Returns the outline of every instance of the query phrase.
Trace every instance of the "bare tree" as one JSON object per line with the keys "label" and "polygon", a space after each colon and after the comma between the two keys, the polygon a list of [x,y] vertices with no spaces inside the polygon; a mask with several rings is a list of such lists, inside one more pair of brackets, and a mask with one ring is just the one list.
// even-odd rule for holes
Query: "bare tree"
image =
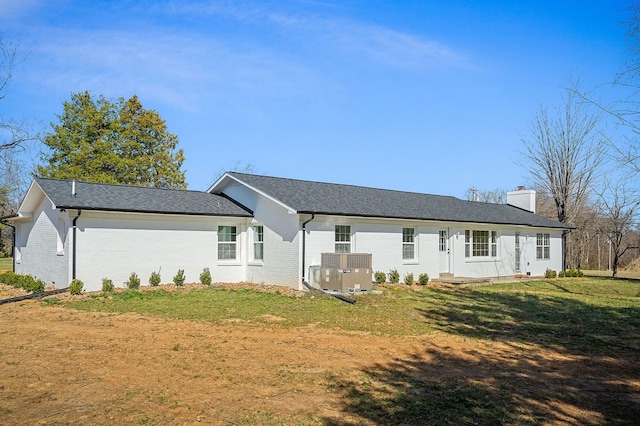
{"label": "bare tree", "polygon": [[[25,150],[28,142],[35,141],[36,137],[32,135],[29,127],[26,121],[10,118],[0,117],[0,217],[6,216],[13,213],[16,209],[18,199],[17,194],[25,187],[25,177],[27,168],[23,166],[17,153]],[[16,66],[20,60],[17,47],[0,38],[0,102],[6,97],[6,90],[11,79]],[[4,246],[4,250],[0,250],[0,257],[6,249],[10,247],[8,229],[0,223],[0,247]]]}
{"label": "bare tree", "polygon": [[[17,148],[26,142],[36,139],[29,134],[28,127],[25,121],[6,118],[0,119],[0,151]],[[17,46],[11,45],[4,40],[0,38],[0,100],[4,99],[6,95],[6,89],[13,75],[14,69],[19,62],[19,58],[17,52]]]}
{"label": "bare tree", "polygon": [[[629,133],[613,140],[608,140],[608,144],[620,164],[628,168],[636,174],[640,174],[640,32],[640,2],[635,1],[627,9],[629,17],[626,21],[622,22],[626,27],[627,46],[621,71],[614,77],[612,81],[598,86],[588,92],[574,84],[570,90],[583,101],[592,105],[622,125]],[[603,89],[617,97],[614,102],[603,102],[598,100],[598,95]]]}
{"label": "bare tree", "polygon": [[616,278],[620,260],[627,250],[633,246],[628,243],[628,236],[632,234],[634,230],[634,226],[639,212],[640,200],[638,194],[629,184],[629,180],[623,178],[614,183],[607,179],[605,182],[604,189],[599,195],[599,212],[602,218],[600,232],[607,236],[610,243],[612,258],[612,276]]}
{"label": "bare tree", "polygon": [[488,203],[503,204],[506,202],[506,191],[500,188],[497,188],[493,190],[485,191],[481,191],[475,188],[476,187],[472,187],[467,190],[467,201],[476,201]]}
{"label": "bare tree", "polygon": [[522,140],[525,149],[524,156],[535,186],[543,189],[553,199],[557,218],[561,223],[572,224],[592,189],[604,160],[604,141],[598,129],[599,119],[598,114],[590,113],[570,89],[563,97],[563,105],[555,108],[556,116],[550,117],[548,110],[543,108],[536,114],[530,136]]}
{"label": "bare tree", "polygon": [[249,174],[256,173],[256,167],[253,163],[247,162],[240,160],[236,160],[234,164],[230,167],[218,169],[215,176],[214,175],[214,180],[219,178],[227,172],[231,172],[244,173]]}

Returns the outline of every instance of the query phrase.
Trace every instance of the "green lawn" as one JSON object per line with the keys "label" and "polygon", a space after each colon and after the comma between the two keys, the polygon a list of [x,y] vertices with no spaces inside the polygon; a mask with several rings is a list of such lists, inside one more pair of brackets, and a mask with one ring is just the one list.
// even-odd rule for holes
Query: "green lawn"
{"label": "green lawn", "polygon": [[129,291],[117,293],[108,298],[96,293],[91,298],[67,303],[69,307],[85,310],[146,313],[173,318],[218,322],[238,319],[247,322],[273,325],[268,316],[280,317],[279,327],[300,327],[313,324],[317,327],[340,328],[351,331],[363,331],[378,335],[419,335],[440,331],[473,337],[495,339],[511,339],[566,346],[571,345],[585,351],[596,351],[616,344],[625,345],[629,339],[640,340],[640,280],[591,277],[579,279],[564,279],[498,284],[487,286],[439,290],[425,287],[415,292],[402,285],[382,287],[383,295],[367,294],[356,296],[357,304],[350,305],[333,298],[309,294],[296,298],[279,294],[211,287],[202,291],[180,292],[166,292],[161,288],[143,292]]}
{"label": "green lawn", "polygon": [[11,258],[0,258],[0,272],[3,271],[11,271],[13,267],[13,259]]}

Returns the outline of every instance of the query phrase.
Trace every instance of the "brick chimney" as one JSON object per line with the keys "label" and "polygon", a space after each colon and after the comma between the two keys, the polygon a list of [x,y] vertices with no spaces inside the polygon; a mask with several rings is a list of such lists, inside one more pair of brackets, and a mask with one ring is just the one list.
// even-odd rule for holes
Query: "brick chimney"
{"label": "brick chimney", "polygon": [[535,213],[535,205],[536,201],[535,196],[536,193],[535,190],[526,190],[524,186],[518,186],[515,191],[507,192],[507,204]]}

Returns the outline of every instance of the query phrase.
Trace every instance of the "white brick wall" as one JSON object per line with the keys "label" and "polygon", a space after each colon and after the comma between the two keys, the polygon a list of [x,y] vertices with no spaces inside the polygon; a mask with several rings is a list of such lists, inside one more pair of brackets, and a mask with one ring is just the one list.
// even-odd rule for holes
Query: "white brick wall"
{"label": "white brick wall", "polygon": [[[100,290],[102,278],[111,278],[116,286],[123,286],[132,272],[137,273],[143,285],[147,284],[151,272],[160,271],[163,283],[171,283],[179,268],[185,270],[186,282],[199,282],[199,276],[205,267],[209,268],[214,282],[239,282],[245,279],[245,249],[240,242],[245,238],[245,219],[223,219],[208,217],[110,213],[91,212],[85,211],[78,221],[77,266],[77,277],[83,281],[87,290]],[[237,261],[217,261],[217,228],[219,224],[225,225],[229,224],[238,226],[239,253],[240,257]]]}
{"label": "white brick wall", "polygon": [[[454,223],[444,223],[409,221],[380,220],[360,218],[339,218],[328,216],[318,216],[308,224],[306,266],[319,265],[321,252],[334,252],[335,224],[351,225],[352,235],[352,253],[372,253],[373,271],[381,271],[388,274],[391,269],[398,269],[401,281],[407,273],[412,273],[417,281],[420,273],[427,273],[431,279],[437,277],[446,270],[440,262],[439,241],[439,230],[444,229],[448,230],[448,235],[450,263],[449,272],[459,277],[495,277],[515,275],[515,236],[516,228],[508,226],[470,225],[466,228]],[[547,268],[559,271],[561,267],[561,231],[519,227],[521,242],[521,273],[529,272],[533,275],[543,275]],[[498,230],[498,257],[483,259],[465,258],[465,229],[488,230]],[[417,256],[415,260],[402,260],[402,230],[405,226],[415,228],[415,247]],[[551,238],[551,260],[536,260],[536,232],[549,233]]]}
{"label": "white brick wall", "polygon": [[[70,220],[67,212],[61,212],[53,208],[53,204],[46,197],[33,214],[32,222],[22,222],[16,223],[16,272],[22,274],[29,274],[36,278],[41,279],[48,285],[54,285],[59,288],[66,287],[70,281],[70,243],[71,233],[69,232]],[[60,219],[64,221],[64,228],[61,236],[56,227]],[[63,251],[59,252],[58,247],[58,238],[62,238],[63,246]]]}

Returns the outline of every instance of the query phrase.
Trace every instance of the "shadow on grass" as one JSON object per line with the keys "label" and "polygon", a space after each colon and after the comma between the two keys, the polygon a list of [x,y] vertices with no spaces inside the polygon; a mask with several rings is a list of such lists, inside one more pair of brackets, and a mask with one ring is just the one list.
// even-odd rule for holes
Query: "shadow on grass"
{"label": "shadow on grass", "polygon": [[460,344],[453,347],[427,339],[424,350],[403,358],[380,362],[345,378],[335,378],[330,390],[340,393],[344,402],[342,409],[352,420],[340,423],[327,419],[325,424],[378,424],[382,425],[423,424],[637,424],[640,414],[640,313],[637,307],[599,307],[573,299],[526,294],[487,293],[468,290],[428,292],[428,297],[433,298],[426,309],[420,309],[421,314],[440,331],[457,336]]}
{"label": "shadow on grass", "polygon": [[437,291],[429,293],[430,303],[428,308],[418,310],[426,320],[437,329],[447,333],[484,339],[527,342],[565,352],[585,355],[630,350],[636,353],[640,350],[640,307],[636,305],[630,306],[623,303],[616,307],[594,305],[578,299],[521,292],[517,293],[492,293],[461,289],[456,291]]}

